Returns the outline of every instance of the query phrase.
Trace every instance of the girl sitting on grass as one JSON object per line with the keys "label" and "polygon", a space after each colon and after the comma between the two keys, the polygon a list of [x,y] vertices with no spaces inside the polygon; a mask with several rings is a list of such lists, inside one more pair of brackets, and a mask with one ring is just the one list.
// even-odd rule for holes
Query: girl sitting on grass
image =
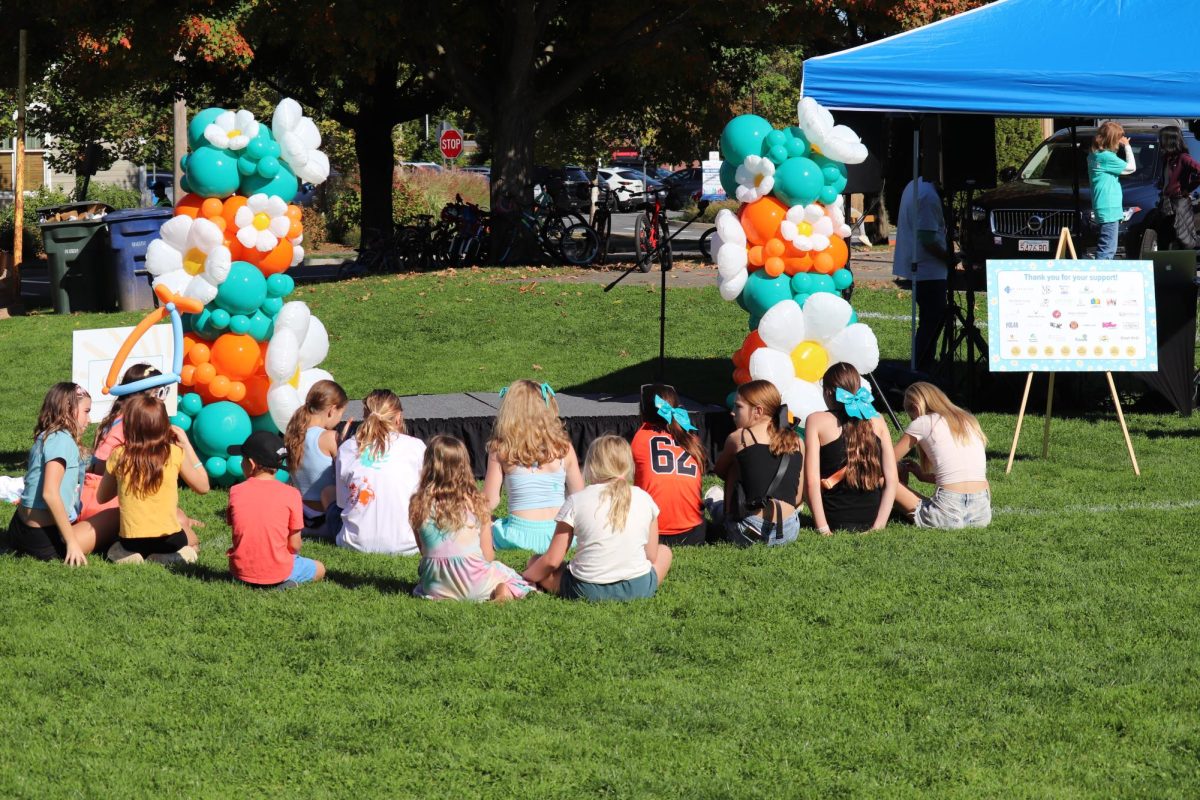
{"label": "girl sitting on grass", "polygon": [[805,425],[808,461],[805,469],[809,503],[818,533],[828,534],[833,530],[863,531],[881,529],[886,525],[894,502],[897,480],[896,463],[892,456],[889,433],[883,420],[873,406],[873,398],[857,370],[848,363],[836,363],[827,370],[822,381],[825,402],[829,410],[810,413]]}
{"label": "girl sitting on grass", "polygon": [[424,598],[501,602],[525,596],[533,587],[511,568],[495,559],[492,541],[491,519],[484,496],[477,487],[472,473],[468,451],[462,442],[450,436],[434,436],[425,452],[419,487],[411,500],[409,520],[417,535],[421,558],[418,568],[419,582],[412,594]]}
{"label": "girl sitting on grass", "polygon": [[[956,529],[967,527],[986,527],[991,521],[990,489],[986,476],[986,437],[974,416],[956,405],[935,385],[918,381],[907,389],[904,396],[904,406],[912,421],[894,447],[894,458],[898,464],[900,482],[896,490],[895,506],[910,515],[917,527]],[[926,499],[907,488],[908,476],[937,485],[932,498]],[[919,446],[919,464],[903,458],[915,444]]]}
{"label": "girl sitting on grass", "polygon": [[[557,516],[557,526],[550,546],[546,553],[531,560],[524,573],[525,579],[565,598],[595,601],[651,598],[668,573],[672,560],[672,549],[659,546],[657,521],[658,509],[648,493],[632,485],[633,461],[629,444],[618,436],[606,435],[593,440],[583,466],[587,487],[569,496]],[[568,563],[563,562],[574,538],[576,548],[575,557]]]}
{"label": "girl sitting on grass", "polygon": [[419,553],[409,515],[410,499],[418,485],[425,445],[419,440],[406,434],[400,398],[388,389],[376,389],[363,400],[364,418],[354,435],[339,447],[336,468],[336,505],[342,509],[342,526],[336,537],[336,545],[359,551],[406,555]]}
{"label": "girl sitting on grass", "polygon": [[527,549],[541,554],[548,548],[556,527],[555,516],[564,501],[564,492],[572,494],[584,487],[577,458],[560,417],[554,392],[547,383],[538,384],[528,380],[517,380],[501,393],[502,400],[488,446],[488,462],[483,490],[491,511],[499,505],[502,487],[507,495],[508,517],[493,524],[493,539],[498,549]]}
{"label": "girl sitting on grass", "polygon": [[642,425],[635,434],[631,445],[635,469],[634,484],[650,495],[660,510],[659,523],[660,543],[673,547],[706,544],[706,529],[701,502],[701,487],[706,461],[704,448],[686,410],[680,407],[679,397],[673,386],[662,384],[651,384],[643,387],[641,402]]}
{"label": "girl sitting on grass", "polygon": [[45,561],[60,559],[69,566],[86,565],[86,554],[107,548],[117,533],[119,513],[115,508],[99,511],[86,521],[79,519],[79,495],[82,478],[82,462],[78,439],[86,428],[91,407],[91,397],[82,387],[70,382],[61,382],[52,386],[45,396],[34,431],[34,442],[29,454],[22,495],[9,527],[9,545],[17,552]]}
{"label": "girl sitting on grass", "polygon": [[341,516],[339,511],[330,508],[336,498],[334,483],[334,462],[340,442],[336,430],[343,418],[349,398],[340,385],[330,380],[319,380],[309,390],[304,405],[295,411],[290,420],[285,435],[287,454],[287,466],[293,485],[301,492],[306,529],[319,536],[333,538],[340,528]]}
{"label": "girl sitting on grass", "polygon": [[105,503],[115,496],[119,498],[120,516],[120,536],[108,551],[108,558],[115,563],[138,563],[149,560],[161,563],[194,562],[198,556],[198,539],[180,525],[178,514],[178,481],[180,476],[193,491],[204,495],[209,489],[208,475],[187,438],[180,429],[171,425],[164,403],[155,396],[139,394],[127,397],[123,409],[124,443],[113,450],[106,462],[106,473],[97,491],[97,502]]}
{"label": "girl sitting on grass", "polygon": [[738,387],[732,413],[736,430],[729,435],[713,470],[725,481],[725,490],[714,487],[709,490],[708,505],[715,521],[724,524],[727,540],[742,547],[761,542],[773,546],[786,544],[797,539],[800,525],[796,510],[803,499],[804,444],[785,417],[787,412],[777,388],[769,381],[753,380]]}

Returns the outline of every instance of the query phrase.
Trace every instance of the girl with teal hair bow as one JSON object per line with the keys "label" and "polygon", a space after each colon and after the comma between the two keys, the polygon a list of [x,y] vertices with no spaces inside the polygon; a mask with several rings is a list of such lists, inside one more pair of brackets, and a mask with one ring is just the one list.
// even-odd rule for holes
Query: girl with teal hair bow
{"label": "girl with teal hair bow", "polygon": [[672,547],[704,544],[707,538],[701,503],[701,488],[706,462],[705,449],[689,413],[683,406],[674,387],[664,384],[643,385],[640,408],[642,423],[632,440],[635,485],[650,495],[659,509],[658,526],[661,542]]}
{"label": "girl with teal hair bow", "polygon": [[855,367],[846,363],[836,363],[827,370],[822,381],[824,397],[828,410],[811,414],[805,424],[807,458],[805,476],[810,507],[818,533],[826,534],[835,529],[856,531],[875,530],[885,526],[891,513],[897,486],[897,469],[886,424],[873,406],[873,396]]}

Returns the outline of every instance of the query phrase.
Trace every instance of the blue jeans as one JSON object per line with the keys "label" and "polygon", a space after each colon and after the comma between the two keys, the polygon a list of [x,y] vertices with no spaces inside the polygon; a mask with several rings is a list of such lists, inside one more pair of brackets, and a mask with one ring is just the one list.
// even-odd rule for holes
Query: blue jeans
{"label": "blue jeans", "polygon": [[1117,244],[1119,221],[1108,222],[1100,223],[1099,230],[1099,237],[1095,255],[1095,259],[1100,260],[1112,260],[1115,256]]}
{"label": "blue jeans", "polygon": [[964,494],[952,492],[938,487],[931,499],[922,499],[914,513],[914,522],[917,527],[927,528],[958,529],[973,527],[987,527],[990,523],[992,516],[989,490],[971,494]]}
{"label": "blue jeans", "polygon": [[763,537],[764,529],[767,525],[763,517],[751,515],[739,520],[726,516],[723,501],[716,501],[709,506],[713,521],[724,526],[727,541],[742,547],[760,543],[770,546],[778,546],[791,543],[798,538],[800,524],[798,516],[794,514],[771,524],[768,537]]}

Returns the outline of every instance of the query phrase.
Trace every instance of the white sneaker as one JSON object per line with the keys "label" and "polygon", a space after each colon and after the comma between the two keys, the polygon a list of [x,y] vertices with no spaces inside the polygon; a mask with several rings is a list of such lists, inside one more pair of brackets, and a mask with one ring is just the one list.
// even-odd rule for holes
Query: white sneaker
{"label": "white sneaker", "polygon": [[706,510],[711,510],[712,503],[719,502],[724,502],[725,490],[724,486],[714,485],[705,492],[703,499],[703,505]]}
{"label": "white sneaker", "polygon": [[182,548],[176,552],[163,554],[153,554],[147,557],[147,560],[164,565],[180,563],[195,563],[198,558],[198,553],[196,549],[189,545]]}
{"label": "white sneaker", "polygon": [[126,550],[118,540],[108,549],[107,554],[108,560],[116,564],[139,564],[144,562],[143,555]]}

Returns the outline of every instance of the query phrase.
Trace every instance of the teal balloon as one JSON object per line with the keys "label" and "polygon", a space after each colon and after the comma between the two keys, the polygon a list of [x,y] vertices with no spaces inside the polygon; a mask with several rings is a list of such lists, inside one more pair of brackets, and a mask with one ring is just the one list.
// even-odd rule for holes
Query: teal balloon
{"label": "teal balloon", "polygon": [[234,261],[226,279],[219,288],[214,303],[220,308],[231,314],[252,315],[263,303],[267,298],[267,286],[266,279],[256,267],[244,261]]}
{"label": "teal balloon", "polygon": [[832,293],[836,292],[834,279],[830,275],[818,274],[813,275],[815,286],[811,293]]}
{"label": "teal balloon", "polygon": [[256,416],[250,419],[252,431],[266,431],[277,434],[281,433],[276,426],[269,413]]}
{"label": "teal balloon", "polygon": [[267,278],[267,291],[269,297],[281,298],[292,292],[294,288],[294,279],[285,273],[275,273]]}
{"label": "teal balloon", "polygon": [[839,195],[839,192],[829,185],[824,185],[821,190],[818,197],[821,203],[827,206],[831,205],[836,202]]}
{"label": "teal balloon", "polygon": [[170,423],[177,426],[185,432],[189,430],[192,424],[192,419],[187,414],[179,413],[170,417]]}
{"label": "teal balloon", "polygon": [[780,301],[790,299],[792,295],[790,284],[790,279],[786,274],[773,278],[767,275],[765,271],[760,269],[750,273],[743,291],[749,313],[759,317]]}
{"label": "teal balloon", "polygon": [[737,391],[735,390],[729,393],[726,398],[725,403],[726,407],[731,410],[733,409],[736,399],[737,395]]}
{"label": "teal balloon", "polygon": [[841,268],[833,273],[832,278],[836,290],[841,291],[850,286],[853,282],[853,274],[849,269]]}
{"label": "teal balloon", "polygon": [[257,162],[257,172],[261,177],[269,179],[274,178],[280,170],[281,162],[273,156],[265,156]]}
{"label": "teal balloon", "polygon": [[844,164],[820,154],[811,154],[810,159],[821,169],[822,179],[826,186],[832,186],[837,194],[844,192],[847,184],[847,168]]}
{"label": "teal balloon", "polygon": [[206,145],[195,149],[187,159],[185,173],[192,193],[205,197],[225,198],[237,191],[239,187],[240,177],[237,166],[237,159],[226,151]]}
{"label": "teal balloon", "polygon": [[247,196],[259,193],[278,196],[286,202],[291,202],[298,190],[299,184],[295,175],[287,165],[280,161],[278,171],[272,178],[267,178],[257,173],[250,176],[243,177],[240,184],[240,193]]}
{"label": "teal balloon", "polygon": [[254,175],[257,171],[258,161],[244,154],[238,158],[237,165],[240,175],[244,177]]}
{"label": "teal balloon", "polygon": [[854,324],[858,322],[858,316],[855,310],[852,309],[852,312],[850,316],[848,324]]}
{"label": "teal balloon", "polygon": [[228,328],[231,320],[231,316],[228,311],[218,308],[212,311],[209,321],[210,327],[222,331]]}
{"label": "teal balloon", "polygon": [[766,138],[774,129],[766,119],[756,115],[739,115],[726,124],[720,138],[720,151],[724,161],[739,167],[748,155],[762,155]]}
{"label": "teal balloon", "polygon": [[211,456],[204,463],[205,470],[211,478],[218,479],[225,477],[227,470],[227,462],[226,458],[218,456]]}
{"label": "teal balloon", "polygon": [[187,136],[189,149],[194,150],[206,145],[207,141],[204,137],[204,132],[208,125],[214,123],[217,117],[224,113],[225,109],[210,107],[196,113],[188,124]]}
{"label": "teal balloon", "polygon": [[245,315],[240,314],[231,316],[229,327],[231,332],[239,335],[248,333],[250,328],[250,318]]}
{"label": "teal balloon", "polygon": [[748,330],[752,331],[757,329],[761,322],[761,315],[754,315],[749,318],[748,323]]}
{"label": "teal balloon", "polygon": [[738,185],[736,178],[736,165],[730,162],[723,162],[719,171],[719,176],[721,185],[726,194],[729,199],[735,199]]}
{"label": "teal balloon", "polygon": [[735,299],[736,304],[740,307],[745,311],[750,311],[746,305],[744,289],[743,292],[739,293]]}
{"label": "teal balloon", "polygon": [[811,295],[808,293],[803,293],[794,296],[794,300],[799,306],[803,307],[805,303]]}
{"label": "teal balloon", "polygon": [[276,471],[274,478],[279,482],[286,484],[290,482],[290,473],[284,469],[280,469]]}
{"label": "teal balloon", "polygon": [[787,129],[788,138],[785,145],[788,151],[789,157],[802,157],[809,156],[811,151],[809,142],[802,130],[799,127],[793,126]]}
{"label": "teal balloon", "polygon": [[811,159],[802,157],[788,159],[775,170],[773,194],[788,206],[807,205],[818,199],[824,186],[823,178],[819,168]]}
{"label": "teal balloon", "polygon": [[280,311],[284,303],[282,297],[268,297],[262,304],[262,311],[271,318]]}
{"label": "teal balloon", "polygon": [[235,479],[240,480],[246,478],[243,465],[243,457],[239,455],[229,456],[226,461],[227,473]]}
{"label": "teal balloon", "polygon": [[788,155],[787,148],[783,145],[776,145],[769,148],[767,152],[767,156],[771,162],[778,167],[788,159]]}
{"label": "teal balloon", "polygon": [[798,273],[791,278],[791,290],[795,295],[806,294],[811,294],[814,289],[815,284],[813,280],[815,274],[809,273]]}
{"label": "teal balloon", "polygon": [[273,329],[273,318],[265,314],[262,310],[257,310],[250,319],[250,325],[249,334],[257,341],[261,342],[269,340]]}
{"label": "teal balloon", "polygon": [[773,147],[781,145],[785,145],[788,137],[784,130],[774,129],[765,138],[765,140],[767,147]]}
{"label": "teal balloon", "polygon": [[[191,185],[185,173],[180,178],[180,186],[184,193],[192,193]],[[180,169],[183,169],[182,165]]]}
{"label": "teal balloon", "polygon": [[203,401],[198,393],[192,392],[185,395],[179,399],[178,407],[181,412],[191,417],[195,417],[201,410],[203,406]]}
{"label": "teal balloon", "polygon": [[223,463],[228,454],[228,448],[232,445],[241,445],[252,432],[251,420],[247,412],[235,403],[228,401],[219,401],[203,407],[193,420],[192,439],[199,453],[207,457],[219,457]]}
{"label": "teal balloon", "polygon": [[253,163],[266,156],[270,155],[269,148],[270,140],[261,136],[257,136],[253,139],[251,139],[244,151],[244,156]]}

